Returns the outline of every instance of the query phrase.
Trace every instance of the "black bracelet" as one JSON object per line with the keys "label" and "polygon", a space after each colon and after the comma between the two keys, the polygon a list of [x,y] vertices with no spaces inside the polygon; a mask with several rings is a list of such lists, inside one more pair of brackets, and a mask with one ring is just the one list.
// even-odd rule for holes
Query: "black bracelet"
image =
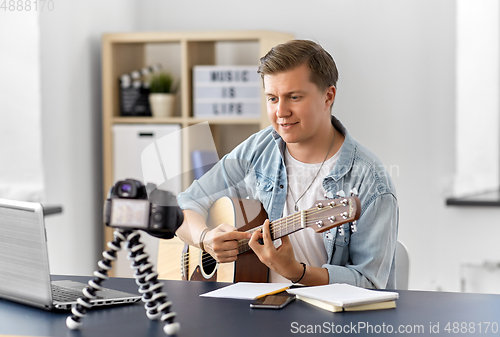
{"label": "black bracelet", "polygon": [[304,276],[306,271],[306,264],[302,262],[301,263],[303,266],[304,267],[302,277],[301,275],[300,279],[294,282],[293,280],[292,283],[295,284],[296,284],[300,282]]}

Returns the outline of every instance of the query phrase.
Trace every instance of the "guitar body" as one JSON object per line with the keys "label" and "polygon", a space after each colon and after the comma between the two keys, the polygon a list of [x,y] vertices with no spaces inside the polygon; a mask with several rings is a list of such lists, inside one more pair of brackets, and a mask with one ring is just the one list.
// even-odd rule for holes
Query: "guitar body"
{"label": "guitar body", "polygon": [[[189,264],[190,280],[206,280],[224,282],[267,282],[268,278],[268,268],[258,258],[252,250],[239,254],[235,263],[217,263],[208,253],[203,253],[200,249],[190,246],[190,251],[189,256],[197,258],[189,260]],[[207,222],[208,228],[214,228],[218,226],[222,223],[228,224],[234,227],[239,231],[246,231],[255,227],[261,226],[268,217],[260,202],[255,200],[234,198],[230,197],[222,197],[213,204],[209,212]],[[194,266],[193,270],[190,265]]]}
{"label": "guitar body", "polygon": [[160,279],[177,280],[183,279],[182,277],[183,273],[181,264],[178,262],[183,260],[183,247],[186,244],[177,237],[168,240],[160,239],[159,241],[158,254],[157,269]]}
{"label": "guitar body", "polygon": [[222,278],[228,282],[232,282],[231,278],[233,273],[232,266],[224,268],[219,268],[217,262],[207,253],[196,247],[185,244],[183,255],[181,261],[182,266],[181,271],[182,280],[201,281],[212,281],[214,282],[218,280],[218,274],[222,274]]}

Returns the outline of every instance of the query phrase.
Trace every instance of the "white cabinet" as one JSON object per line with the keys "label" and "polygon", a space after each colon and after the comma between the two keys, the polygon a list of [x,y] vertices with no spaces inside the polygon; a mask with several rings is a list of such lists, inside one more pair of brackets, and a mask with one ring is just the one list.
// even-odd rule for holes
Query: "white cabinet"
{"label": "white cabinet", "polygon": [[[114,170],[113,174],[114,182],[128,178],[137,179],[144,183],[148,181],[157,183],[160,188],[173,192],[176,196],[181,190],[181,127],[177,124],[153,125],[144,124],[134,125],[127,125],[115,124],[113,128],[113,152]],[[130,262],[127,258],[127,250],[123,248],[118,254],[118,259],[114,264],[116,277],[133,277],[133,273],[130,267]],[[150,256],[150,261],[156,262],[158,253],[159,240],[141,231],[141,237],[146,246],[145,250]],[[161,173],[155,177],[151,172]]]}
{"label": "white cabinet", "polygon": [[113,176],[114,182],[121,179],[130,178],[138,179],[143,182],[154,182],[164,190],[168,190],[177,195],[181,190],[181,176],[182,172],[181,153],[181,128],[179,124],[150,125],[146,124],[131,125],[123,124],[115,124],[113,127],[113,155],[114,169]]}

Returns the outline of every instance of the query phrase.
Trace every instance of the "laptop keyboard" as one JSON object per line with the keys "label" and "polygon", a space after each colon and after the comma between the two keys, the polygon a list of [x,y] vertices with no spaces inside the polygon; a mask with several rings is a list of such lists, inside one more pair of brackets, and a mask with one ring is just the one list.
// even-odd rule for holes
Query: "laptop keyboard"
{"label": "laptop keyboard", "polygon": [[52,293],[53,299],[54,301],[63,302],[73,302],[77,300],[77,298],[84,296],[81,292],[70,288],[63,287],[56,285],[52,284]]}

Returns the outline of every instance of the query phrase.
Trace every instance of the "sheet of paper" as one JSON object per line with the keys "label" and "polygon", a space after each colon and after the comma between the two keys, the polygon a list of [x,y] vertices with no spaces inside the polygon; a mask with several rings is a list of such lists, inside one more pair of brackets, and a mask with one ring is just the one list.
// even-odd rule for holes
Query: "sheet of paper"
{"label": "sheet of paper", "polygon": [[275,292],[279,290],[284,290],[290,286],[290,283],[259,283],[239,282],[207,293],[199,295],[202,297],[210,297],[223,298],[242,299],[251,300],[263,295],[266,294]]}

